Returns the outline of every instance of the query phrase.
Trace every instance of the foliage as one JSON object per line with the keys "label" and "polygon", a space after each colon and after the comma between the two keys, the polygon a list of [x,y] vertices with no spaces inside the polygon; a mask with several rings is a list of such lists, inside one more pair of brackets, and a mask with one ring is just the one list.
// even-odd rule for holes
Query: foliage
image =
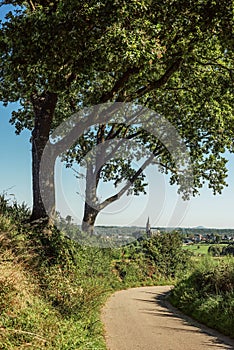
{"label": "foliage", "polygon": [[234,256],[234,244],[231,244],[223,248],[222,253],[222,255],[229,255]]}
{"label": "foliage", "polygon": [[18,222],[24,222],[28,220],[30,215],[30,210],[26,204],[27,203],[18,204],[16,200],[11,201],[9,197],[8,198],[7,193],[2,193],[4,194],[0,194],[0,216],[1,214],[7,216],[8,216],[13,220],[17,221]]}
{"label": "foliage", "polygon": [[[17,133],[26,128],[32,129],[33,161],[33,181],[34,201],[38,208],[41,204],[41,199],[38,195],[38,171],[40,164],[40,157],[51,132],[62,121],[81,108],[109,101],[116,102],[133,102],[147,107],[166,117],[175,127],[189,150],[194,169],[194,180],[192,192],[196,194],[206,181],[214,193],[220,192],[225,185],[226,170],[226,161],[222,154],[226,149],[233,150],[233,123],[232,62],[233,58],[232,17],[232,1],[219,2],[207,0],[185,1],[134,0],[122,1],[83,1],[78,3],[74,1],[11,1],[5,0],[0,5],[9,4],[17,7],[8,13],[0,28],[0,100],[6,103],[19,100],[22,108],[13,112],[11,122],[15,124]],[[74,157],[78,162],[90,148],[108,139],[110,128],[121,137],[125,134],[129,138],[134,138],[155,155],[155,163],[160,164],[160,170],[171,174],[170,183],[180,184],[182,178],[168,150],[160,142],[156,151],[154,138],[136,126],[128,128],[126,134],[126,126],[104,125],[85,133],[79,141]],[[134,186],[128,190],[136,194],[145,191],[144,177],[141,172],[134,177],[136,173],[132,162],[117,158],[106,163],[96,180],[113,180],[117,183],[131,179]],[[36,215],[44,215],[42,208]]]}
{"label": "foliage", "polygon": [[[201,244],[185,246],[184,249],[194,255],[205,256],[203,255],[210,254],[211,256],[218,257],[228,255],[234,255],[234,245],[232,244],[223,243],[221,244],[202,244],[204,243]],[[199,251],[198,249],[199,247]]]}
{"label": "foliage", "polygon": [[167,233],[156,236],[151,239],[144,242],[143,245],[143,251],[147,258],[149,258],[157,267],[160,272],[165,275],[174,277],[181,271],[186,270],[188,263],[188,255],[182,248],[182,239],[181,235],[176,232],[170,232],[172,233]]}
{"label": "foliage", "polygon": [[140,239],[133,243],[123,248],[122,257],[116,261],[115,267],[121,280],[132,286],[135,283],[139,283],[139,280],[145,281],[145,284],[152,284],[152,280],[156,285],[160,281],[162,284],[166,280],[170,280],[177,278],[189,268],[190,264],[189,254],[183,250],[181,236],[175,232],[170,233],[165,233],[154,237],[150,239]]}
{"label": "foliage", "polygon": [[[111,274],[111,256],[108,251],[82,248],[70,241],[66,244],[65,239],[55,234],[46,241],[42,241],[42,236],[36,239],[39,230],[33,232],[25,228],[24,234],[19,233],[16,227],[10,219],[4,216],[0,216],[0,227],[4,229],[5,233],[0,233],[1,248],[0,253],[0,308],[1,312],[0,319],[0,336],[1,346],[5,349],[18,349],[26,346],[30,348],[51,349],[105,349],[101,324],[99,318],[99,309],[106,296],[117,284],[116,276]],[[51,249],[44,252],[45,245],[50,243]],[[44,248],[41,242],[45,243]]]}
{"label": "foliage", "polygon": [[[220,42],[220,38],[224,33],[220,26],[222,16],[230,11],[231,3],[227,4],[228,10],[222,13],[222,8],[217,9],[213,2],[196,2],[180,2],[179,11],[176,3],[167,2],[160,6],[158,2],[144,3],[150,27],[154,24],[159,28],[158,41],[164,49],[157,57],[147,57],[144,68],[134,62],[134,67],[137,71],[128,80],[128,75],[123,74],[123,79],[115,84],[109,96],[116,92],[117,101],[136,101],[151,108],[167,118],[176,128],[179,132],[190,153],[193,169],[194,181],[189,192],[195,195],[206,182],[214,193],[220,193],[224,186],[227,172],[226,167],[226,161],[222,154],[226,148],[232,150],[233,128],[233,102],[231,77],[233,73],[229,47],[227,36],[224,44]],[[160,164],[160,171],[171,174],[170,184],[178,183],[180,192],[187,192],[183,187],[179,171],[168,150],[154,137],[141,126],[120,125],[116,123],[97,125],[86,131],[64,158],[69,168],[74,162],[87,167],[86,187],[91,188],[92,198],[86,198],[87,203],[91,203],[99,211],[117,199],[123,194],[123,190],[117,191],[118,195],[112,196],[103,202],[97,197],[97,188],[99,181],[112,181],[115,187],[121,183],[129,182],[124,192],[133,194],[145,193],[144,168],[138,173],[134,167],[134,161],[138,160],[139,153],[149,158],[149,153],[154,155],[152,163]],[[91,162],[86,157],[88,152],[95,147],[115,139],[135,140],[139,148],[144,147],[144,152],[136,148],[131,152],[126,145],[120,152],[107,152],[107,148],[95,154],[95,158]],[[104,76],[101,82],[89,82],[101,87],[108,86]],[[96,91],[94,86],[89,96],[98,96],[101,92]],[[157,14],[151,12],[156,3],[158,10]],[[217,14],[212,19],[207,17],[207,13]],[[153,122],[148,124],[151,130],[155,130]],[[211,31],[207,32],[209,25],[214,26]],[[128,39],[131,40],[131,32],[128,32]],[[90,182],[90,173],[95,180]],[[120,84],[119,92],[114,90]],[[164,11],[166,20],[162,20]],[[124,30],[120,35],[126,35]],[[96,102],[101,100],[91,99]],[[125,85],[121,86],[122,80]],[[108,161],[102,163],[103,159]]]}
{"label": "foliage", "polygon": [[7,350],[19,349],[24,347],[46,349],[105,349],[102,327],[100,321],[100,309],[106,298],[114,290],[126,288],[133,286],[172,283],[176,280],[180,279],[172,293],[172,301],[185,312],[190,312],[194,316],[225,333],[233,335],[233,316],[234,264],[233,259],[226,259],[219,262],[207,256],[204,260],[200,260],[189,274],[191,267],[188,255],[183,251],[181,235],[176,232],[164,233],[148,239],[142,238],[124,247],[116,249],[111,248],[105,249],[83,246],[72,240],[67,239],[61,232],[54,231],[50,228],[46,231],[38,226],[33,229],[26,225],[17,228],[18,223],[8,215],[0,214],[0,339],[2,347]]}
{"label": "foliage", "polygon": [[[10,215],[0,215],[0,336],[1,346],[7,350],[19,349],[24,347],[46,349],[78,349],[82,350],[91,349],[105,349],[102,326],[100,320],[100,309],[109,294],[115,290],[135,286],[167,283],[173,281],[163,268],[158,269],[155,260],[155,253],[150,260],[150,250],[146,241],[137,241],[132,245],[116,249],[110,248],[103,249],[92,247],[83,246],[72,240],[66,238],[63,234],[52,229],[38,226],[33,228],[25,224],[18,227],[18,222],[11,219]],[[168,237],[177,253],[179,239]],[[169,257],[165,254],[160,261]],[[174,263],[171,259],[171,269]],[[157,239],[151,240],[156,244]],[[165,253],[169,248],[165,248]]]}
{"label": "foliage", "polygon": [[[221,228],[213,228],[199,227],[196,227],[192,228],[177,228],[177,229],[179,232],[187,237],[192,236],[193,238],[194,234],[199,235],[207,236],[210,237],[219,235],[227,237],[230,236],[234,236],[234,230],[230,228],[223,229]],[[167,228],[159,227],[157,228],[162,232],[164,232],[166,229]]]}
{"label": "foliage", "polygon": [[211,245],[208,249],[208,253],[212,255],[213,256],[220,256],[222,252],[222,248],[220,246],[216,245]]}
{"label": "foliage", "polygon": [[170,301],[184,312],[213,328],[217,329],[223,333],[234,337],[233,328],[234,330],[234,305],[233,301],[234,293],[234,259],[226,259],[218,261],[208,257],[206,257],[196,266],[190,275],[179,281],[171,292]]}

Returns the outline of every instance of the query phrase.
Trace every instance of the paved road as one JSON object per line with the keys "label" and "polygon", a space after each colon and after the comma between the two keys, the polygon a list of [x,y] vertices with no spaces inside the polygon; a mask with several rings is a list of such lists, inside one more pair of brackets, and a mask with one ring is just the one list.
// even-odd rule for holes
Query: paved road
{"label": "paved road", "polygon": [[206,327],[202,326],[179,312],[164,300],[165,293],[172,288],[169,286],[160,286],[158,287],[141,287],[117,292],[110,297],[105,306],[102,313],[102,320],[105,326],[107,350],[202,350],[211,350],[234,349],[234,341]]}

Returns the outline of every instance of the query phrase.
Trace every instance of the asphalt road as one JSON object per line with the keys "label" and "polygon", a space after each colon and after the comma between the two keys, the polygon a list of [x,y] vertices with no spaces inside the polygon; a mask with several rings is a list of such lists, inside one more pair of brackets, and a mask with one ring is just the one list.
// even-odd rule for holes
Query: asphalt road
{"label": "asphalt road", "polygon": [[110,297],[102,311],[102,319],[105,329],[105,335],[108,350],[204,350],[211,350],[234,349],[234,341],[194,321],[181,313],[164,300],[165,294],[172,288],[169,286],[158,286],[154,287],[145,287],[135,288],[117,292]]}

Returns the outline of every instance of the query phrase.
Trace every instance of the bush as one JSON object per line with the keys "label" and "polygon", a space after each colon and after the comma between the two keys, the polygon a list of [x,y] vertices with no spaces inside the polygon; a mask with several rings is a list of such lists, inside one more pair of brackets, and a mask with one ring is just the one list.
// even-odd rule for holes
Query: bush
{"label": "bush", "polygon": [[0,339],[0,348],[8,350],[21,349],[27,347],[35,349],[85,350],[89,348],[96,349],[105,349],[101,323],[99,317],[99,310],[109,292],[116,288],[119,282],[116,275],[112,273],[112,256],[110,250],[82,247],[75,242],[64,237],[62,233],[52,229],[43,232],[38,226],[31,231],[30,226],[20,225],[10,217],[10,211],[8,207],[6,216],[0,214],[0,322],[1,326]]}
{"label": "bush", "polygon": [[230,255],[234,256],[234,244],[230,244],[232,245],[228,245],[228,246],[223,248],[222,255]]}
{"label": "bush", "polygon": [[215,328],[225,334],[234,337],[234,260],[223,260],[214,262],[206,258],[195,269],[190,276],[177,283],[171,293],[170,300],[172,304],[176,306],[184,312],[188,314],[211,327]]}
{"label": "bush", "polygon": [[84,350],[89,349],[105,349],[102,326],[100,320],[100,309],[108,294],[115,290],[133,286],[168,283],[169,279],[185,269],[186,261],[180,237],[176,234],[167,234],[147,240],[137,241],[130,245],[116,249],[108,248],[87,247],[65,237],[63,233],[51,227],[37,226],[33,228],[21,221],[25,214],[25,208],[20,209],[16,204],[11,207],[3,197],[1,203],[1,210],[6,213],[0,215],[0,321],[1,325],[0,340],[1,346],[7,350],[21,349],[27,347],[38,349]]}
{"label": "bush", "polygon": [[180,274],[184,274],[190,265],[190,254],[182,249],[182,240],[180,235],[176,232],[164,233],[148,239],[146,238],[142,238],[122,248],[122,256],[115,264],[115,268],[121,281],[127,286],[131,286],[151,284],[157,284],[166,282],[171,283],[172,279],[177,278]]}
{"label": "bush", "polygon": [[177,232],[170,233],[165,233],[154,237],[148,240],[143,241],[142,245],[142,249],[146,257],[157,266],[158,271],[165,276],[174,278],[187,269],[189,261],[189,255],[186,251],[182,249],[182,239],[181,235]]}
{"label": "bush", "polygon": [[208,252],[210,255],[218,257],[218,256],[222,255],[222,248],[220,246],[216,245],[211,245],[210,247],[209,245]]}
{"label": "bush", "polygon": [[14,199],[12,203],[8,197],[7,199],[7,193],[4,192],[4,193],[0,195],[0,215],[3,215],[9,217],[14,222],[16,221],[20,223],[26,222],[30,217],[30,210],[27,205],[23,202],[22,204],[18,204],[16,200]]}

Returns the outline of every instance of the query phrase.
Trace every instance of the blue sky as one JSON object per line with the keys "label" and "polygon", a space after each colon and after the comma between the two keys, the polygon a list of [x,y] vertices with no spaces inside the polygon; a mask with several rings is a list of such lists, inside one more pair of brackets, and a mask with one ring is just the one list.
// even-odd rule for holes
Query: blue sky
{"label": "blue sky", "polygon": [[[175,186],[170,186],[166,177],[158,172],[155,167],[150,167],[146,173],[149,183],[148,189],[150,194],[145,196],[125,197],[118,202],[107,208],[98,218],[97,224],[104,225],[124,225],[128,226],[135,225],[144,225],[149,215],[151,224],[157,226],[169,226],[173,225],[185,227],[204,226],[209,227],[234,228],[233,210],[234,196],[234,155],[228,155],[229,161],[228,165],[229,173],[228,182],[229,186],[225,188],[222,194],[214,196],[210,190],[206,188],[202,189],[199,197],[193,198],[184,204],[178,202],[178,198]],[[10,125],[9,121],[12,110],[16,108],[16,104],[11,104],[6,108],[0,105],[0,159],[1,163],[0,180],[0,193],[7,192],[10,198],[16,198],[19,203],[25,201],[30,207],[32,203],[31,176],[31,156],[30,131],[23,131],[20,136],[15,135],[14,126]],[[71,215],[76,219],[77,223],[81,221],[83,209],[84,184],[82,180],[78,181],[71,170],[65,170],[59,161],[56,168],[57,198],[57,208],[64,216]],[[102,188],[103,196],[108,195],[113,188],[109,185],[105,184]],[[175,208],[177,209],[176,215],[172,215]]]}
{"label": "blue sky", "polygon": [[[212,192],[206,188],[202,189],[199,197],[193,198],[188,202],[184,203],[178,200],[176,187],[168,185],[168,179],[163,175],[158,173],[156,168],[150,167],[146,173],[149,183],[148,191],[150,195],[131,197],[124,197],[119,201],[106,209],[98,218],[97,224],[108,225],[145,225],[148,215],[152,226],[176,226],[189,227],[200,226],[226,228],[234,228],[233,208],[234,198],[234,155],[228,155],[229,162],[228,165],[229,174],[228,181],[229,187],[224,189],[222,195],[213,196]],[[25,131],[19,136],[15,135],[14,127],[8,123],[11,115],[11,111],[18,107],[15,103],[6,108],[0,105],[0,193],[8,192],[9,198],[16,199],[19,203],[26,202],[30,207],[32,203],[31,174],[31,156],[30,131]],[[84,183],[78,182],[73,173],[65,171],[58,163],[56,168],[57,198],[57,208],[64,216],[71,215],[76,218],[77,223],[81,221],[83,209]],[[9,6],[0,7],[0,20],[10,10]],[[108,195],[112,189],[110,185],[106,185],[101,188],[103,195]]]}

